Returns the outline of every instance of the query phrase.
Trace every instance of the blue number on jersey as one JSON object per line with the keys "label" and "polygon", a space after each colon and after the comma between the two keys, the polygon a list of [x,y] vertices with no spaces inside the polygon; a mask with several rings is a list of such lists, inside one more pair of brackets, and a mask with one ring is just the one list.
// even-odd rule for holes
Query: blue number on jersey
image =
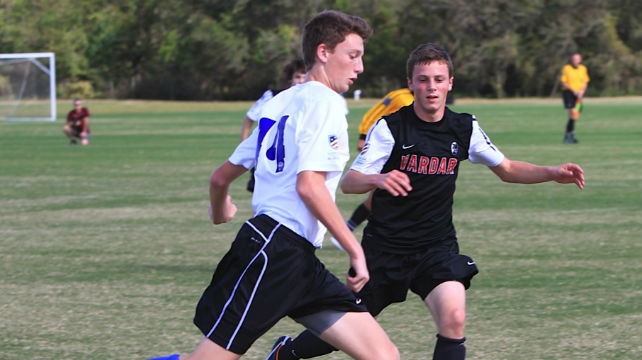
{"label": "blue number on jersey", "polygon": [[[285,150],[284,147],[284,136],[285,124],[290,115],[285,115],[278,121],[277,132],[273,142],[266,152],[266,156],[269,160],[274,161],[276,160],[277,164],[276,172],[282,172],[284,167]],[[259,133],[257,141],[258,141],[256,152],[256,160],[258,161],[261,145],[267,133],[277,121],[264,117],[259,120]]]}

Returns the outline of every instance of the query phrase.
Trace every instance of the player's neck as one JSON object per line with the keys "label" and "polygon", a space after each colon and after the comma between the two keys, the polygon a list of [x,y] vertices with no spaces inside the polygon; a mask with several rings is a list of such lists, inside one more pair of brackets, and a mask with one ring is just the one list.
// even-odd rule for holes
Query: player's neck
{"label": "player's neck", "polygon": [[311,70],[307,73],[305,82],[314,81],[318,82],[322,84],[336,92],[336,91],[332,86],[330,81],[323,67],[316,64],[310,69]]}
{"label": "player's neck", "polygon": [[427,110],[429,109],[424,109],[419,106],[418,107],[415,103],[414,108],[415,114],[422,120],[426,122],[436,122],[440,121],[443,117],[445,112],[445,106],[440,106],[437,110],[433,111]]}

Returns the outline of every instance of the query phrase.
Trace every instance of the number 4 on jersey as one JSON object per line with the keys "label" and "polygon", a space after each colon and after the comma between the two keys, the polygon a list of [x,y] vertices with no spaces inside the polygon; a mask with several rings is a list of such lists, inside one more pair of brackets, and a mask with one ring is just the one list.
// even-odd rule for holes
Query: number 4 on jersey
{"label": "number 4 on jersey", "polygon": [[[285,152],[284,145],[284,136],[285,124],[290,115],[284,115],[278,122],[277,131],[271,146],[266,150],[266,157],[271,161],[276,161],[276,172],[282,172],[284,167]],[[256,160],[257,162],[263,140],[268,132],[274,125],[277,121],[264,117],[259,120],[259,132],[257,141],[258,141],[256,149]]]}

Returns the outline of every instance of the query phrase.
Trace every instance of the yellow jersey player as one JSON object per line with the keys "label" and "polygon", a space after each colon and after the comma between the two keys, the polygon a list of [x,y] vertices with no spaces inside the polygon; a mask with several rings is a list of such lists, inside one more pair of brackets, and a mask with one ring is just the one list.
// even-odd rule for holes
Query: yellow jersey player
{"label": "yellow jersey player", "polygon": [[582,100],[586,90],[590,78],[586,67],[582,63],[582,57],[578,52],[571,56],[570,64],[566,64],[563,68],[560,80],[563,88],[562,94],[564,106],[569,112],[569,117],[566,128],[564,143],[576,143],[578,142],[574,134],[575,120],[579,118],[582,105]]}

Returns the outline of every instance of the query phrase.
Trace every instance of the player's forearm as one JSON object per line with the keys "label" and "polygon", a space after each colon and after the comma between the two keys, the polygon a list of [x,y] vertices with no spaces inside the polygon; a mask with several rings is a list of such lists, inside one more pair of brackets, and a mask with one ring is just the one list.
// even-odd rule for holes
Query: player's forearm
{"label": "player's forearm", "polygon": [[243,166],[233,164],[227,161],[214,171],[210,177],[209,195],[213,221],[219,224],[226,215],[226,202],[229,186],[233,181],[247,170]]}
{"label": "player's forearm", "polygon": [[241,141],[245,140],[249,135],[251,130],[252,124],[252,120],[247,117],[245,117],[242,128],[241,137]]}
{"label": "player's forearm", "polygon": [[330,232],[341,244],[351,258],[360,258],[364,256],[363,251],[344,221],[342,216],[338,209],[325,185],[325,174],[312,171],[303,171],[297,177],[297,192],[301,199],[308,209]]}
{"label": "player's forearm", "polygon": [[547,166],[541,166],[521,161],[515,161],[506,159],[498,166],[491,169],[499,176],[502,181],[510,183],[532,184],[545,182],[554,180],[557,172],[555,167]]}
{"label": "player's forearm", "polygon": [[82,125],[82,129],[81,132],[86,133],[88,130],[88,117],[84,117],[81,121]]}
{"label": "player's forearm", "polygon": [[376,188],[377,180],[381,174],[368,175],[353,170],[349,170],[347,174],[343,177],[340,183],[341,189],[345,194],[357,194],[366,193]]}

